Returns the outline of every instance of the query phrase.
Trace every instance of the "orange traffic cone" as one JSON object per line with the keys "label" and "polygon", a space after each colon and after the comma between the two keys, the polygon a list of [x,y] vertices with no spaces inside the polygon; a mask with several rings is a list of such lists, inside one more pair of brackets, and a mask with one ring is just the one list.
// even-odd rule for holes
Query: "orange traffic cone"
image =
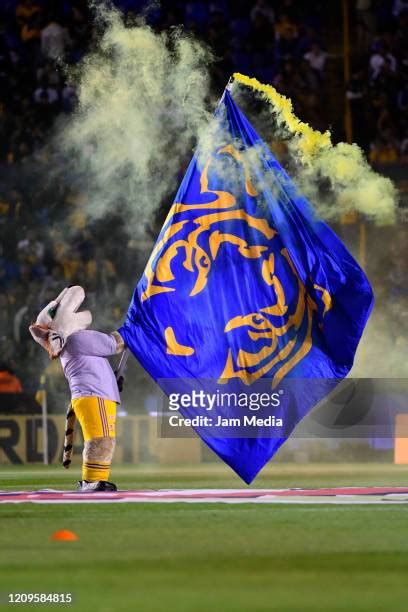
{"label": "orange traffic cone", "polygon": [[64,529],[54,532],[50,537],[50,539],[56,541],[77,541],[79,538],[75,533],[69,530]]}

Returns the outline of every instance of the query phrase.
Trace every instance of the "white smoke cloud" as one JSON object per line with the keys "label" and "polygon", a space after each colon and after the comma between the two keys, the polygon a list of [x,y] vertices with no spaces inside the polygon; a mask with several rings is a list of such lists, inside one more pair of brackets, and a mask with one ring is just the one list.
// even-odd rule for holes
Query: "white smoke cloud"
{"label": "white smoke cloud", "polygon": [[158,34],[141,22],[130,26],[124,24],[122,16],[117,10],[98,9],[98,20],[103,24],[104,32],[98,44],[81,63],[75,77],[79,94],[79,108],[59,136],[63,151],[75,160],[75,170],[83,178],[81,187],[85,192],[84,211],[92,218],[103,217],[106,213],[115,212],[126,215],[134,233],[143,236],[146,223],[160,204],[164,196],[175,190],[177,175],[181,162],[192,149],[200,133],[204,132],[211,114],[207,107],[209,96],[209,79],[207,69],[212,60],[211,52],[202,44],[177,29]]}

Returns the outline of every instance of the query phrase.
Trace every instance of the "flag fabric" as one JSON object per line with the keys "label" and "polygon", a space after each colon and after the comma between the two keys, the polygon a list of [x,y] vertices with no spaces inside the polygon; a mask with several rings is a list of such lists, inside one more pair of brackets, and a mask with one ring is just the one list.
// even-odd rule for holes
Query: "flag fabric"
{"label": "flag fabric", "polygon": [[[234,380],[249,387],[261,379],[276,390],[287,380],[321,379],[339,381],[347,375],[353,363],[355,352],[373,304],[373,294],[365,274],[333,231],[315,215],[314,211],[238,107],[227,88],[218,106],[213,125],[192,159],[141,278],[136,287],[121,333],[130,349],[149,374],[169,393],[164,380],[193,381],[203,379],[217,381],[221,385]],[[292,406],[290,425],[280,437],[265,437],[261,427],[256,436],[235,438],[210,436],[206,427],[195,426],[196,431],[210,447],[248,483],[275,453],[296,425],[323,395],[305,391]]]}

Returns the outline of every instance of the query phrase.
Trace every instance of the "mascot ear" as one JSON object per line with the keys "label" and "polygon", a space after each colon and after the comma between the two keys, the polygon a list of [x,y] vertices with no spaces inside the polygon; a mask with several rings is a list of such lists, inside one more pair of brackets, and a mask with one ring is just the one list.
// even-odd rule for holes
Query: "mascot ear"
{"label": "mascot ear", "polygon": [[85,293],[84,289],[80,286],[76,285],[77,286],[71,286],[67,288],[58,296],[57,300],[60,304],[60,310],[67,312],[76,312],[79,308],[83,302],[85,298]]}

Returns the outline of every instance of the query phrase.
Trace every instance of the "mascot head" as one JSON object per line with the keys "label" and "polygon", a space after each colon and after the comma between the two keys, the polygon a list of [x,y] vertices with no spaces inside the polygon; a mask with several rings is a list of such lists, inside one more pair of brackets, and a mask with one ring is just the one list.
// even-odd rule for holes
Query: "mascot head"
{"label": "mascot head", "polygon": [[85,298],[85,293],[83,288],[79,286],[72,286],[65,289],[39,313],[35,322],[28,328],[35,341],[45,348],[51,358],[55,358],[59,356],[65,345],[66,341],[70,334],[87,328],[92,323],[92,316],[90,311],[77,312]]}

